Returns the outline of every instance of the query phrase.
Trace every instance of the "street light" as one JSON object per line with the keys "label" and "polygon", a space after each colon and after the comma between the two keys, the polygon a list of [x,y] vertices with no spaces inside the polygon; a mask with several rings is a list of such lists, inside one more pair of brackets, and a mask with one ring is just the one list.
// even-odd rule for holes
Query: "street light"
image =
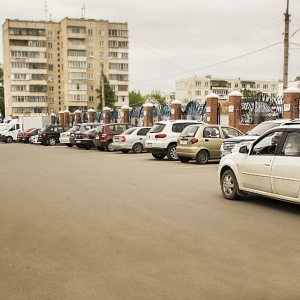
{"label": "street light", "polygon": [[112,57],[107,57],[109,58],[101,60],[97,58],[96,58],[93,56],[91,56],[91,58],[96,60],[100,62],[101,76],[101,81],[102,97],[102,110],[105,106],[105,101],[104,84],[104,78],[103,67],[103,63],[108,60],[112,59]]}

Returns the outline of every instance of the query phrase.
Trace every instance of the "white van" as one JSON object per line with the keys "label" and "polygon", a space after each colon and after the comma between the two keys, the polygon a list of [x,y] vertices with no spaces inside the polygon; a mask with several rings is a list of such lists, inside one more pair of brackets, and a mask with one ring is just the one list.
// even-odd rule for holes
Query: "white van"
{"label": "white van", "polygon": [[3,130],[0,132],[1,136],[1,141],[6,143],[10,143],[17,140],[17,136],[20,130],[20,124],[18,120],[16,119],[17,120],[13,120],[8,123],[6,123],[7,127]]}

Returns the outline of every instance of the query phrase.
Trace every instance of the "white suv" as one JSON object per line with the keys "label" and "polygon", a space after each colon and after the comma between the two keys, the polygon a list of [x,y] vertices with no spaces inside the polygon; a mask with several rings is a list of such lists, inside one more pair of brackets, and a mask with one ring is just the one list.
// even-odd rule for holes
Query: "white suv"
{"label": "white suv", "polygon": [[150,153],[151,153],[154,158],[159,159],[163,159],[166,155],[169,160],[179,160],[176,152],[177,140],[179,136],[183,129],[189,125],[194,124],[206,124],[202,121],[194,120],[169,120],[167,121],[162,121],[156,122],[147,134],[146,139],[145,146],[145,150]]}
{"label": "white suv", "polygon": [[246,135],[242,136],[225,139],[222,144],[220,148],[220,152],[221,156],[222,157],[233,152],[237,152],[241,146],[248,145],[250,144],[260,136],[270,129],[279,126],[298,124],[300,124],[300,119],[275,119],[277,120],[273,120],[265,121],[259,124],[248,132]]}

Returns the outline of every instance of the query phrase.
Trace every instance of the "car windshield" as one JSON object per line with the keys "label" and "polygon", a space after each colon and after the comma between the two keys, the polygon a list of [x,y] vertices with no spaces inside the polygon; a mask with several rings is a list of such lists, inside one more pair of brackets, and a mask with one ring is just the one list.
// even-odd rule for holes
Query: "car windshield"
{"label": "car windshield", "polygon": [[74,125],[73,127],[68,130],[68,131],[73,132],[80,130],[80,125]]}
{"label": "car windshield", "polygon": [[96,129],[96,133],[102,133],[104,128],[104,126],[98,126]]}
{"label": "car windshield", "polygon": [[126,130],[121,134],[131,135],[136,129],[137,131],[137,128],[130,128]]}
{"label": "car windshield", "polygon": [[180,135],[182,137],[194,137],[199,127],[197,126],[187,126],[182,132]]}
{"label": "car windshield", "polygon": [[154,124],[154,125],[150,130],[149,132],[152,133],[157,133],[163,131],[163,129],[164,129],[166,125],[165,124],[157,123],[158,124]]}
{"label": "car windshield", "polygon": [[260,136],[270,129],[276,127],[280,125],[282,123],[271,122],[273,123],[261,123],[259,124],[248,132],[247,135],[256,136]]}

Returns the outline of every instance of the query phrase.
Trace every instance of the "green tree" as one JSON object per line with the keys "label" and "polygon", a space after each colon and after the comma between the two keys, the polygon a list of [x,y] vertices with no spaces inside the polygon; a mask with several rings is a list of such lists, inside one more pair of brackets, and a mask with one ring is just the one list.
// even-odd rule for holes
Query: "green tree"
{"label": "green tree", "polygon": [[153,98],[157,100],[160,104],[164,104],[166,103],[165,96],[162,95],[160,91],[161,90],[154,90],[149,94],[148,94],[143,97],[145,101],[146,100],[148,99],[146,98]]}
{"label": "green tree", "polygon": [[136,107],[142,106],[145,100],[144,99],[139,90],[138,92],[133,91],[131,92],[129,92],[129,106],[133,107],[138,106]]}
{"label": "green tree", "polygon": [[[116,100],[116,96],[114,91],[112,89],[106,76],[102,73],[102,75],[104,79],[104,90],[105,106],[109,107],[110,108],[114,108]],[[97,98],[101,99],[100,100],[100,102],[98,106],[97,107],[98,110],[102,110],[103,109],[102,104],[102,85],[100,81],[100,86],[96,91],[98,95]]]}
{"label": "green tree", "polygon": [[0,64],[0,114],[2,114],[2,118],[6,117],[5,116],[5,112],[4,97],[4,88],[3,71],[2,64]]}

